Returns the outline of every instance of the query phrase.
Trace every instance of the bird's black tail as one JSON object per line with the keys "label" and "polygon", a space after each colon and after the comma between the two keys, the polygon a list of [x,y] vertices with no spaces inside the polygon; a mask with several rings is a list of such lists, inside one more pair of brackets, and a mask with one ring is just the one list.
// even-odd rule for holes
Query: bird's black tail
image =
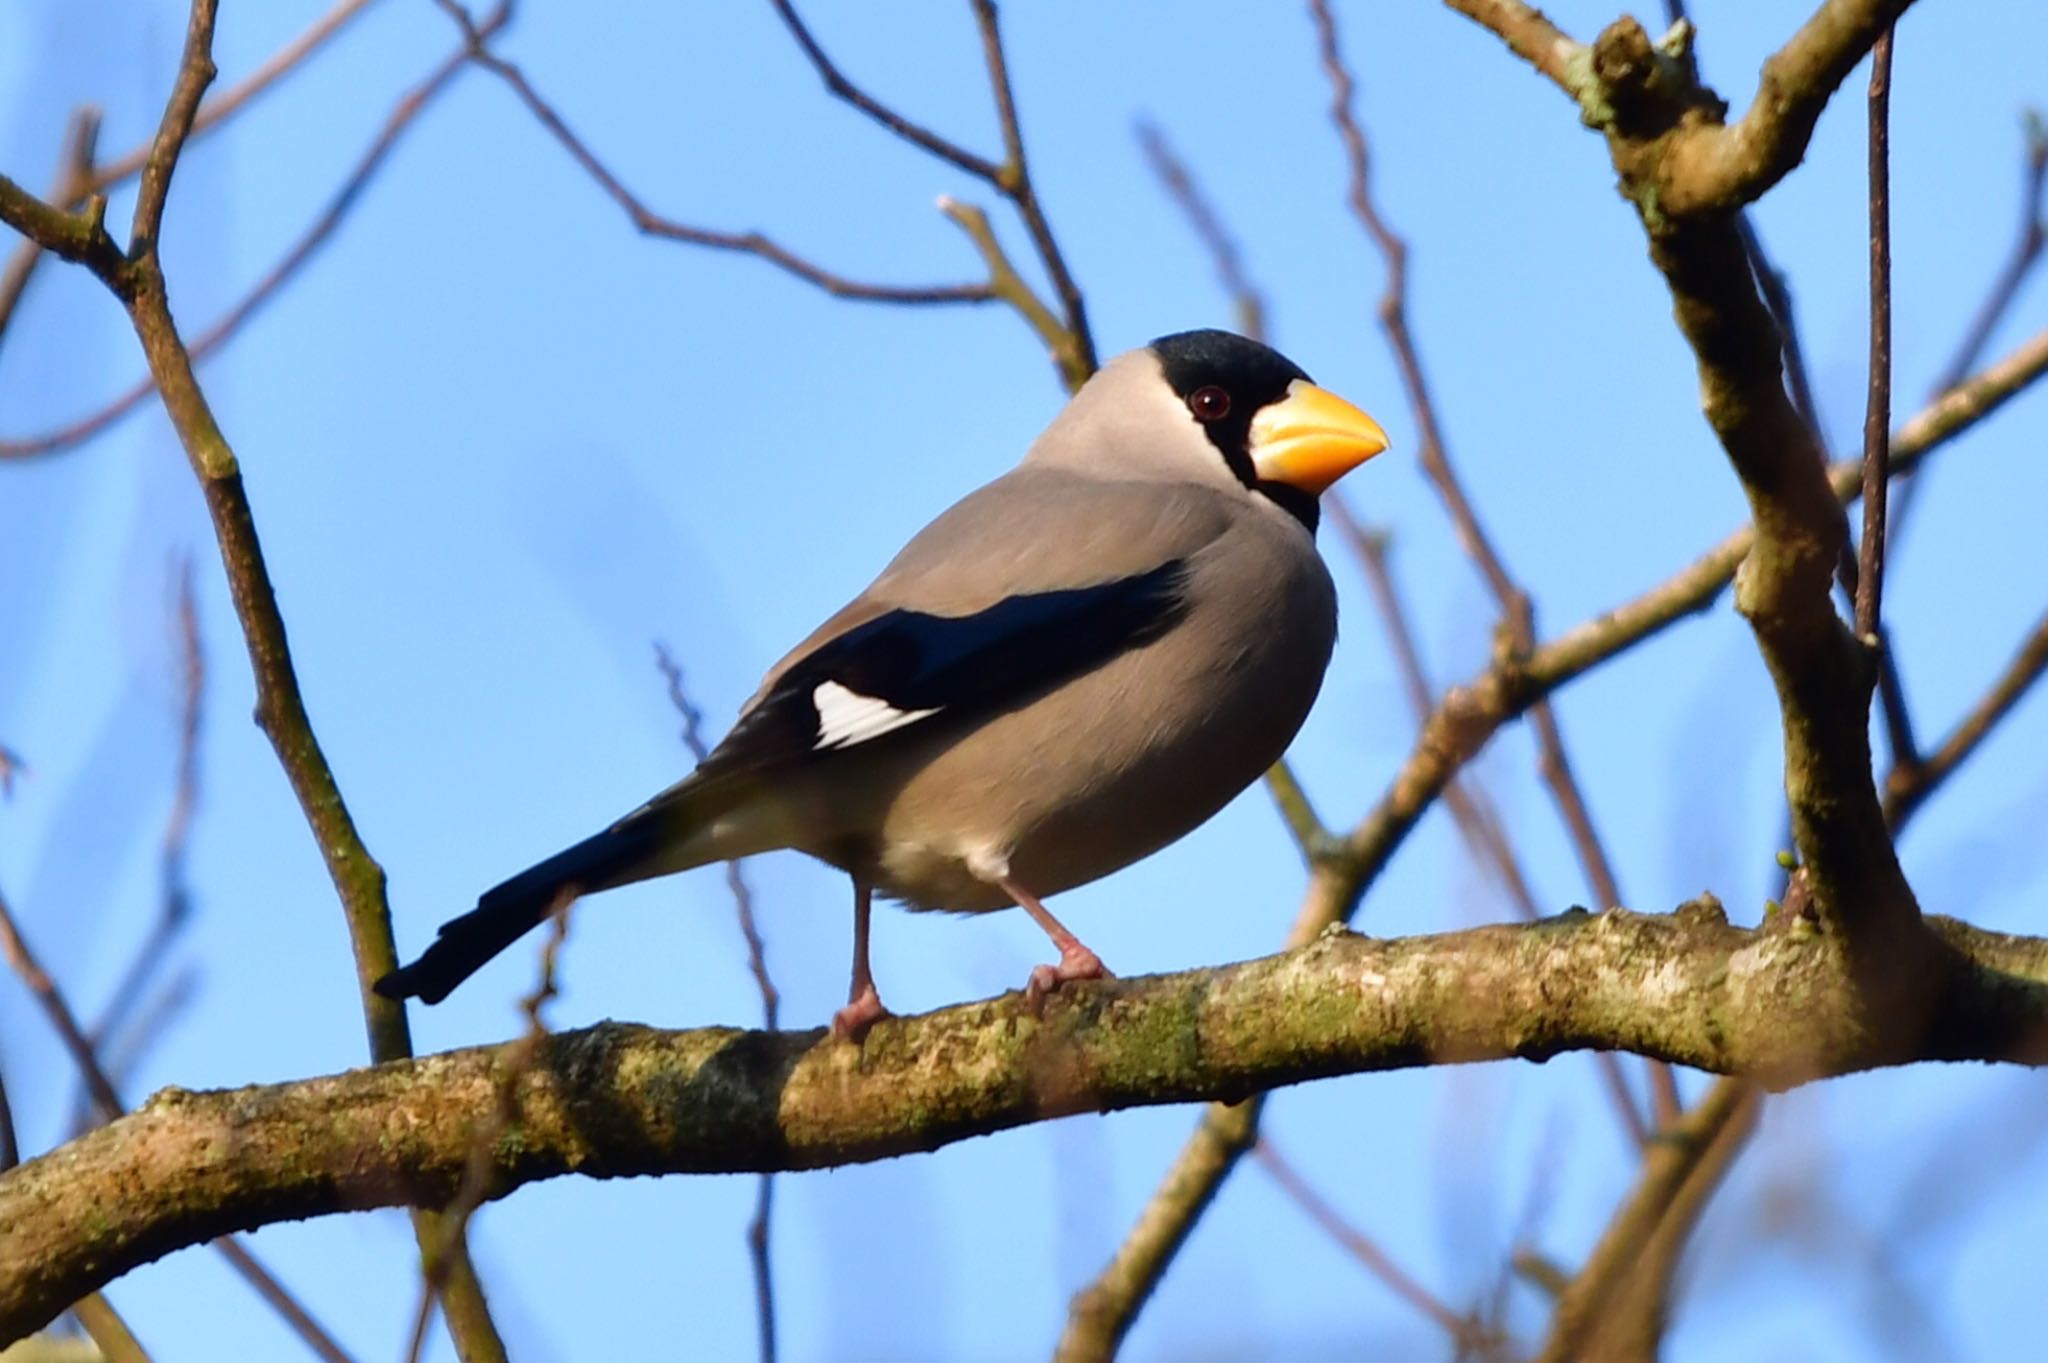
{"label": "bird's black tail", "polygon": [[484,964],[542,922],[567,898],[620,885],[644,877],[659,846],[663,820],[644,808],[607,829],[522,872],[482,895],[476,908],[442,925],[436,939],[417,960],[378,979],[373,986],[376,993],[391,999],[417,998],[435,1005]]}

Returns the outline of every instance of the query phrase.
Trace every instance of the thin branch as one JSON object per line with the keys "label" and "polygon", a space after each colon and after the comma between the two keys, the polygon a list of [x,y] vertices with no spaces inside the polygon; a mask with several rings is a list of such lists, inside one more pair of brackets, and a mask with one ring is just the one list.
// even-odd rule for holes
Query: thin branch
{"label": "thin branch", "polygon": [[[2011,253],[1994,280],[1955,353],[1934,384],[1931,396],[1936,398],[1965,380],[1995,331],[2048,247],[2048,122],[2039,110],[2027,109],[2023,120],[2024,146],[2019,228]],[[1919,498],[1920,479],[1903,480],[1888,519],[1888,535],[1896,540],[1902,533]]]}
{"label": "thin branch", "polygon": [[[851,82],[825,52],[788,0],[771,0],[779,16],[832,94],[847,102],[886,130],[993,187],[1016,209],[1058,299],[1061,316],[1050,325],[1023,300],[1045,307],[1019,279],[1006,289],[999,280],[994,294],[977,295],[976,302],[998,295],[1019,311],[1048,347],[1064,385],[1071,393],[1098,367],[1082,294],[1053,235],[1031,177],[994,0],[971,0],[1005,151],[1001,164],[978,155],[902,115]],[[1001,253],[983,249],[986,260]]]}
{"label": "thin branch", "polygon": [[[83,106],[74,112],[67,128],[57,169],[48,198],[52,204],[67,206],[75,199],[83,198],[82,188],[91,182],[101,115],[95,106]],[[0,343],[4,343],[9,326],[36,267],[44,257],[43,247],[32,238],[22,242],[0,273]]]}
{"label": "thin branch", "polygon": [[[771,1245],[774,1174],[762,1173],[757,1182],[755,1209],[746,1234],[755,1289],[759,1356],[763,1363],[774,1363],[778,1350]],[[739,859],[725,863],[726,882],[747,951],[749,969],[761,998],[763,1027],[770,1032],[778,1028],[780,997],[766,963],[765,944],[757,924],[752,893]],[[681,669],[665,645],[655,643],[656,664],[664,677],[670,701],[682,720],[682,740],[699,764],[707,760],[711,748],[704,736],[702,711],[687,696]]]}
{"label": "thin branch", "polygon": [[95,1293],[82,1299],[72,1307],[73,1314],[90,1339],[104,1363],[151,1363],[150,1357],[123,1319],[102,1295]]}
{"label": "thin branch", "polygon": [[[127,1111],[69,1004],[26,943],[4,894],[0,894],[0,955],[35,998],[87,1086],[102,1122],[114,1122]],[[349,1356],[257,1259],[229,1235],[205,1236],[240,1275],[282,1315],[308,1346],[327,1363],[351,1363]],[[0,1325],[0,1338],[12,1338],[6,1327]]]}
{"label": "thin branch", "polygon": [[1097,368],[1097,357],[1083,297],[1052,232],[1030,173],[994,0],[971,0],[981,38],[1005,148],[1005,160],[994,183],[1015,206],[1060,302],[1064,326],[1064,344],[1053,353],[1071,391]]}
{"label": "thin branch", "polygon": [[212,57],[212,38],[219,0],[192,0],[185,43],[173,88],[140,173],[140,182],[131,223],[129,251],[132,257],[155,253],[172,178],[193,125],[202,98],[217,72]]}
{"label": "thin branch", "polygon": [[[187,871],[190,829],[199,803],[200,738],[204,709],[206,670],[193,582],[193,565],[189,556],[180,556],[173,565],[173,621],[178,653],[178,736],[172,799],[160,842],[158,914],[88,1035],[95,1053],[104,1057],[109,1039],[143,1001],[151,981],[189,917],[190,899]],[[82,1116],[90,1112],[91,1094],[81,1092],[77,1106]]]}
{"label": "thin branch", "polygon": [[852,106],[896,136],[990,184],[999,183],[1003,168],[909,119],[873,98],[845,77],[820,46],[789,0],[771,0],[774,8],[831,93]]}
{"label": "thin branch", "polygon": [[[1611,911],[1386,941],[1331,931],[1306,947],[1254,962],[1064,989],[1035,1017],[1019,992],[899,1021],[860,1048],[821,1044],[823,1030],[755,1034],[725,1027],[673,1032],[614,1022],[546,1037],[518,1087],[519,1139],[491,1143],[493,1193],[572,1172],[602,1177],[820,1167],[884,1158],[1081,1111],[1226,1098],[1340,1074],[1617,1047],[1776,1085],[1915,1059],[1981,1058],[2048,1066],[2048,940],[1989,932],[1951,919],[1929,919],[1930,933],[1955,962],[1939,1007],[1908,1053],[1872,1041],[1839,960],[1816,935],[1732,927],[1710,899],[1663,917]],[[0,1177],[0,1339],[32,1328],[111,1276],[223,1229],[395,1204],[443,1205],[458,1192],[475,1151],[476,1114],[488,1110],[504,1068],[502,1046],[484,1046],[318,1078],[209,1094],[168,1091],[134,1114]],[[114,1196],[114,1190],[169,1187],[176,1196]],[[1799,1026],[1786,1026],[1785,999],[1800,999]]]}
{"label": "thin branch", "polygon": [[[360,200],[406,132],[461,71],[468,57],[466,46],[444,60],[426,79],[400,97],[366,150],[314,221],[243,297],[189,343],[189,354],[195,363],[205,360],[225,345],[251,320],[316,256]],[[157,392],[154,378],[147,374],[100,409],[46,433],[18,439],[0,439],[0,460],[29,458],[62,451],[95,437],[143,404]],[[510,10],[500,6],[485,27],[493,32],[504,23]]]}
{"label": "thin branch", "polygon": [[1077,359],[1067,358],[1069,332],[1059,318],[1026,282],[1003,249],[983,208],[943,195],[937,201],[938,210],[960,228],[977,250],[989,271],[988,288],[992,296],[1010,305],[1027,323],[1052,354],[1068,392],[1076,391],[1092,371],[1092,360],[1085,370]]}
{"label": "thin branch", "polygon": [[499,56],[488,47],[489,27],[476,21],[456,0],[435,0],[463,30],[468,59],[504,81],[530,113],[642,233],[657,238],[758,257],[838,298],[904,304],[981,303],[998,297],[987,284],[975,283],[929,286],[895,286],[856,281],[828,270],[786,249],[759,232],[732,233],[692,226],[653,212],[568,125],[552,105],[541,96],[519,66]]}
{"label": "thin branch", "polygon": [[1150,121],[1139,121],[1135,131],[1142,151],[1156,178],[1185,217],[1212,259],[1220,282],[1232,302],[1237,331],[1257,341],[1266,339],[1266,306],[1264,297],[1244,267],[1241,248],[1163,132]]}
{"label": "thin branch", "polygon": [[1459,1348],[1484,1347],[1494,1342],[1494,1336],[1471,1317],[1459,1314],[1398,1265],[1387,1252],[1334,1209],[1277,1150],[1268,1138],[1260,1137],[1252,1153],[1286,1195],[1370,1274],[1410,1307],[1442,1328]]}
{"label": "thin branch", "polygon": [[1786,274],[1774,265],[1749,213],[1745,210],[1736,218],[1736,227],[1759,291],[1777,326],[1788,389],[1794,404],[1809,427],[1816,446],[1825,452],[1829,441],[1810,377],[1797,323],[1794,301]]}
{"label": "thin branch", "polygon": [[1936,398],[1965,379],[2048,245],[2048,121],[2038,109],[2028,109],[2023,118],[2024,147],[2019,225],[2012,251],[1991,286],[1951,360],[1934,383],[1931,396]]}
{"label": "thin branch", "polygon": [[2000,676],[1932,753],[1911,766],[1897,764],[1890,772],[1885,791],[1886,817],[1895,825],[1901,823],[1979,748],[1996,726],[2048,669],[2048,613],[2044,613]]}
{"label": "thin branch", "polygon": [[[376,0],[342,0],[237,83],[205,100],[199,107],[189,129],[189,139],[196,139],[224,123],[299,67]],[[67,207],[76,207],[88,193],[103,193],[145,169],[154,143],[141,146],[100,166],[87,189],[70,200],[56,199]]]}
{"label": "thin branch", "polygon": [[1448,6],[1495,33],[1519,57],[1568,93],[1572,93],[1575,70],[1583,63],[1587,50],[1556,27],[1539,9],[1520,0],[1447,0]]}
{"label": "thin branch", "polygon": [[1880,36],[1873,50],[1868,102],[1869,297],[1870,301],[1868,396],[1864,429],[1861,550],[1854,601],[1856,629],[1872,646],[1881,648],[1881,603],[1886,540],[1887,463],[1891,397],[1892,339],[1888,128],[1893,37],[1890,29]]}
{"label": "thin branch", "polygon": [[[1581,1358],[1654,1358],[1655,1350],[1640,1347],[1643,1335],[1652,1341],[1661,1336],[1671,1274],[1694,1222],[1752,1128],[1759,1105],[1756,1086],[1740,1079],[1724,1079],[1691,1111],[1663,1134],[1645,1157],[1643,1171],[1628,1201],[1613,1217],[1585,1266],[1560,1294],[1550,1335],[1537,1363],[1573,1363]],[[1631,1336],[1626,1350],[1615,1343],[1624,1334]]]}

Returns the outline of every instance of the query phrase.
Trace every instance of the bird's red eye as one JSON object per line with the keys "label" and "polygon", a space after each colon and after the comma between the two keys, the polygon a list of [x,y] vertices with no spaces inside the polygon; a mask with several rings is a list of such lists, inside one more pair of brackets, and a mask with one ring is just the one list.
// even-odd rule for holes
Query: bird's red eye
{"label": "bird's red eye", "polygon": [[1191,411],[1198,420],[1208,424],[1227,417],[1231,407],[1230,395],[1220,387],[1211,385],[1200,388],[1191,395],[1187,402]]}

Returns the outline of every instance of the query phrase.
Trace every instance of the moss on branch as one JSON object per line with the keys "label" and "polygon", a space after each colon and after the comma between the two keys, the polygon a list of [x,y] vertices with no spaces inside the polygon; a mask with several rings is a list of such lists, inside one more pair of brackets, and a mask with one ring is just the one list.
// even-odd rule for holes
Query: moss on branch
{"label": "moss on branch", "polygon": [[[2048,1061],[2048,941],[2008,937],[1934,919],[1935,937],[1960,965],[1911,1051],[1867,1032],[1827,934],[1735,929],[1710,899],[1665,916],[1576,911],[1543,921],[1388,941],[1333,930],[1300,949],[1236,965],[1072,989],[1034,1018],[1014,995],[878,1025],[862,1048],[824,1040],[822,1032],[670,1031],[614,1022],[550,1037],[517,1079],[519,1124],[490,1150],[490,1195],[570,1172],[595,1177],[812,1168],[885,1158],[1072,1113],[1223,1098],[1338,1074],[1612,1047],[1778,1085],[1916,1058]],[[233,1230],[375,1206],[440,1206],[460,1184],[505,1063],[502,1047],[478,1047],[319,1078],[209,1093],[166,1090],[132,1114],[0,1176],[0,1340],[35,1329],[86,1292],[165,1253]]]}

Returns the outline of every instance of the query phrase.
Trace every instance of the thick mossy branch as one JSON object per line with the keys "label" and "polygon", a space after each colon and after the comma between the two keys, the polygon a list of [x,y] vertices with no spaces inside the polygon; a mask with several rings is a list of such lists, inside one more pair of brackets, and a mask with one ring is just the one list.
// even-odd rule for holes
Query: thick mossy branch
{"label": "thick mossy branch", "polygon": [[[614,1022],[549,1038],[518,1082],[519,1125],[492,1147],[491,1195],[571,1172],[595,1177],[812,1168],[886,1158],[1071,1113],[1244,1096],[1320,1076],[1611,1047],[1778,1085],[1918,1058],[2048,1062],[2048,940],[2007,937],[1936,919],[1934,938],[1958,965],[1910,1051],[1867,1031],[1827,935],[1731,928],[1711,900],[1666,916],[1576,912],[1534,923],[1385,941],[1332,931],[1301,949],[1237,965],[1072,989],[1034,1018],[1016,995],[879,1025],[861,1048],[806,1033],[706,1029],[674,1033]],[[225,1232],[372,1206],[440,1206],[462,1182],[480,1121],[493,1110],[503,1050],[486,1046],[303,1081],[210,1093],[166,1091],[129,1116],[0,1176],[0,1340],[38,1328],[78,1297],[141,1263]]]}

